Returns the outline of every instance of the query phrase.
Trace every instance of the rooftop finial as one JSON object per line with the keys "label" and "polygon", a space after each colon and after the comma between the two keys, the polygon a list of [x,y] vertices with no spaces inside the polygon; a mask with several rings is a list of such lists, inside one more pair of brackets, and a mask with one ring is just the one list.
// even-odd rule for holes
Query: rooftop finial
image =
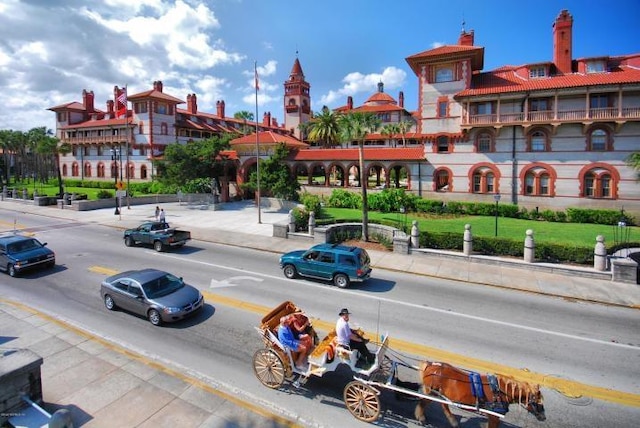
{"label": "rooftop finial", "polygon": [[464,15],[463,13],[462,26],[462,30],[461,28],[462,33],[465,33],[465,22]]}

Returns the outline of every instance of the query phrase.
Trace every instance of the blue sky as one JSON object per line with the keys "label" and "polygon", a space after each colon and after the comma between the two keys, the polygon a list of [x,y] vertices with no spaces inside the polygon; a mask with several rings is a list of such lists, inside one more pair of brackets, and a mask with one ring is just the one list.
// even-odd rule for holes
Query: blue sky
{"label": "blue sky", "polygon": [[405,92],[405,109],[417,109],[417,80],[404,58],[443,44],[456,44],[462,27],[475,32],[475,45],[485,47],[484,71],[500,67],[552,60],[552,24],[560,11],[567,8],[574,18],[573,58],[640,53],[640,0],[582,0],[523,2],[491,0],[399,0],[395,2],[372,0],[293,1],[289,0],[176,0],[105,0],[97,2],[78,0],[0,0],[0,103],[5,107],[0,115],[0,129],[26,130],[38,126],[55,127],[54,114],[46,108],[81,99],[82,89],[94,90],[96,107],[105,110],[107,99],[112,99],[113,85],[128,86],[130,93],[149,90],[154,80],[162,80],[165,92],[186,101],[187,93],[198,95],[198,110],[215,113],[215,101],[225,100],[227,117],[242,109],[254,113],[253,64],[257,62],[260,79],[258,119],[267,111],[281,123],[283,119],[283,83],[288,77],[297,53],[307,80],[311,85],[312,110],[317,112],[325,105],[334,108],[345,104],[350,95],[358,106],[376,91],[377,82],[382,81],[386,92],[397,99],[399,91]]}

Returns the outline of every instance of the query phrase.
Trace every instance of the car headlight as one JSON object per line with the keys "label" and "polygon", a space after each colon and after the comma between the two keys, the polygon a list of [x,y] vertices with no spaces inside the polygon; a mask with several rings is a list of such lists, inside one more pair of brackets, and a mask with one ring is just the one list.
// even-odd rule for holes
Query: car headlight
{"label": "car headlight", "polygon": [[163,310],[165,313],[170,314],[176,313],[180,311],[182,309],[179,307],[165,307]]}

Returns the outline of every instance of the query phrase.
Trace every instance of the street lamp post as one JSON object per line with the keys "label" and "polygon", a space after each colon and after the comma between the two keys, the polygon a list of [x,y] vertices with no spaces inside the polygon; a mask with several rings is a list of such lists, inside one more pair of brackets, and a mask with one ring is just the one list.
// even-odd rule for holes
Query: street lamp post
{"label": "street lamp post", "polygon": [[111,154],[111,158],[113,165],[112,173],[114,177],[114,182],[116,193],[115,210],[114,214],[119,216],[120,212],[117,191],[118,193],[118,182],[117,184],[118,176],[118,158],[120,154],[120,150],[116,148],[113,148],[110,150]]}
{"label": "street lamp post", "polygon": [[501,198],[501,196],[500,194],[496,194],[495,193],[494,198],[496,204],[495,211],[495,237],[499,236],[498,235],[498,211],[499,213],[498,206],[499,202]]}

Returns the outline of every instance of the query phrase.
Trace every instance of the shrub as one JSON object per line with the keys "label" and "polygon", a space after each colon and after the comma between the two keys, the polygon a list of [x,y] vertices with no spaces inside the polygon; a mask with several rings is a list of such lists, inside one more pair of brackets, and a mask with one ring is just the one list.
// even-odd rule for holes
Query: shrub
{"label": "shrub", "polygon": [[328,200],[329,206],[337,208],[341,208],[362,209],[362,200],[361,196],[355,193],[340,189],[334,189]]}
{"label": "shrub", "polygon": [[[316,218],[323,216],[322,209],[322,203],[320,198],[318,195],[307,193],[306,192],[302,194],[301,201],[305,208],[308,213],[314,212]],[[307,213],[307,217],[310,215]]]}
{"label": "shrub", "polygon": [[97,194],[97,198],[100,199],[107,199],[114,198],[114,193],[111,192],[106,190],[100,190]]}

